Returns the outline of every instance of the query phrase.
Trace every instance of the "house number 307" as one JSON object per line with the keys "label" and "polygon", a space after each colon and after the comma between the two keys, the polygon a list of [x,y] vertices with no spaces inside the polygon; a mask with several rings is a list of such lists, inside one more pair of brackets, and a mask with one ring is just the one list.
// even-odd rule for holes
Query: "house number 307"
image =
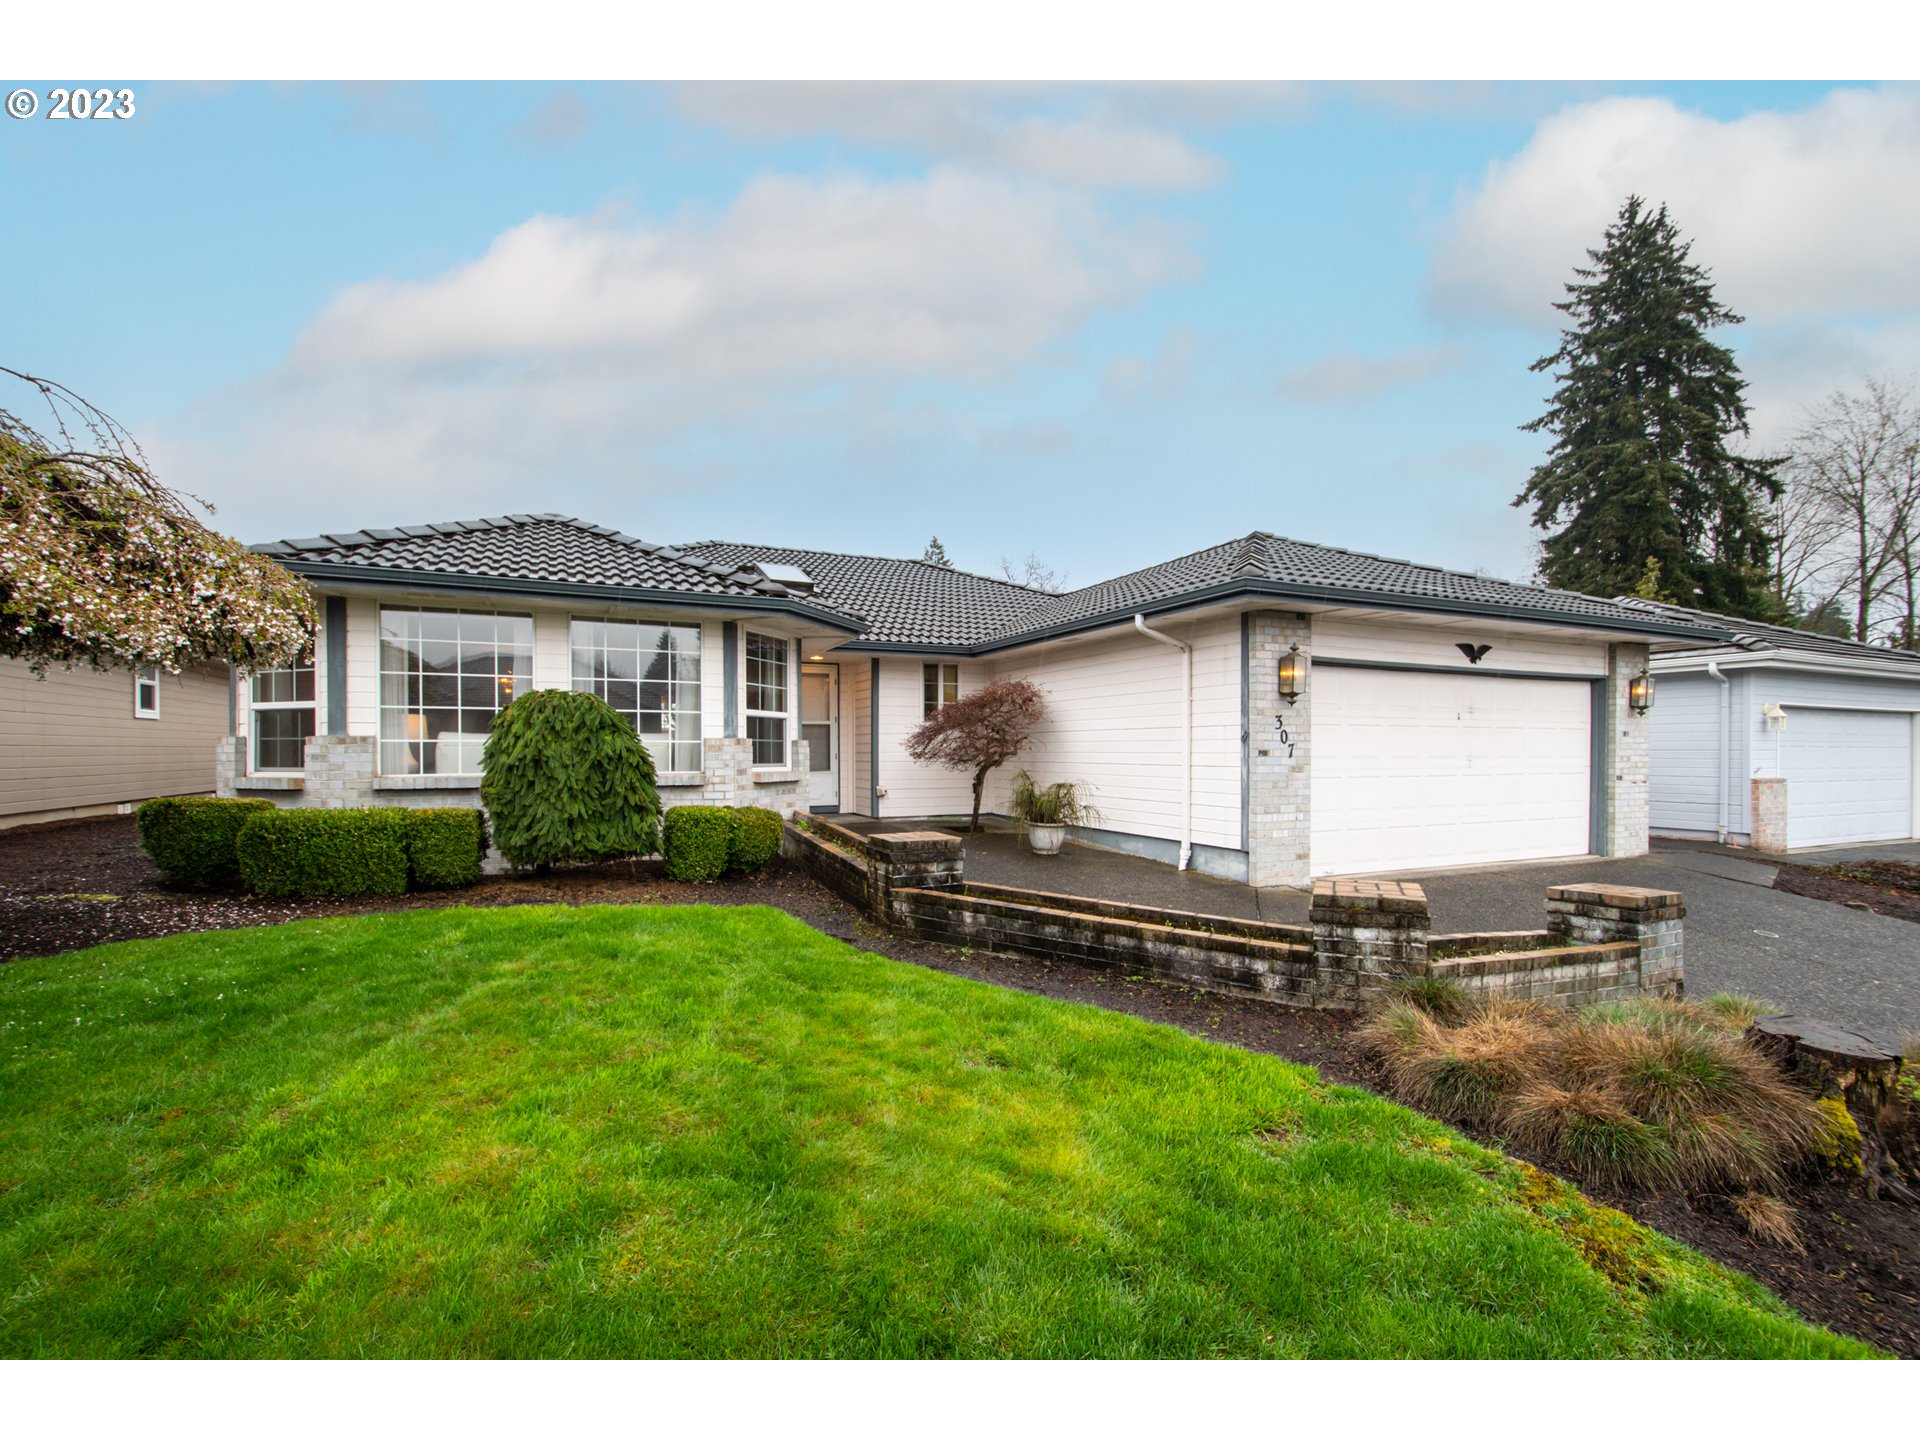
{"label": "house number 307", "polygon": [[1294,744],[1289,733],[1286,728],[1282,717],[1276,717],[1275,722],[1278,733],[1277,737],[1278,743],[1285,745],[1287,749],[1287,754],[1289,759],[1293,758],[1294,752]]}

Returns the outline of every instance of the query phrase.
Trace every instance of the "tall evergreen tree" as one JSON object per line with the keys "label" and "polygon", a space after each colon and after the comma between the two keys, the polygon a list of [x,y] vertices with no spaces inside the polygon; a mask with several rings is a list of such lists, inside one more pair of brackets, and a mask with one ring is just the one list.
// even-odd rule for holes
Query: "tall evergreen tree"
{"label": "tall evergreen tree", "polygon": [[1651,211],[1634,195],[1623,208],[1557,308],[1572,319],[1558,350],[1530,368],[1553,372],[1557,385],[1547,413],[1522,428],[1555,436],[1553,446],[1513,504],[1533,506],[1533,524],[1546,532],[1540,574],[1551,585],[1604,596],[1635,594],[1655,576],[1660,598],[1736,615],[1772,618],[1767,586],[1771,542],[1763,505],[1781,491],[1773,473],[1784,461],[1737,455],[1727,442],[1748,432],[1744,385],[1731,352],[1708,339],[1706,331],[1742,320],[1715,300],[1708,273],[1693,262],[1664,205]]}
{"label": "tall evergreen tree", "polygon": [[923,562],[946,568],[952,568],[946,549],[938,537],[934,536],[930,540],[923,554]]}

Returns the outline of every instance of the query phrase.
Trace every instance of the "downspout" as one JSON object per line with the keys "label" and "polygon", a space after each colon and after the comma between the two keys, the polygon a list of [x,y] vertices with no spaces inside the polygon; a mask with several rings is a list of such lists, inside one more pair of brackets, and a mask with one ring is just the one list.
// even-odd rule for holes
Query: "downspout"
{"label": "downspout", "polygon": [[1708,674],[1720,684],[1719,722],[1717,747],[1718,755],[1718,842],[1727,844],[1730,812],[1729,795],[1729,753],[1730,679],[1721,672],[1716,661],[1709,660],[1705,667]]}
{"label": "downspout", "polygon": [[1191,645],[1148,627],[1142,614],[1135,614],[1133,623],[1138,632],[1147,637],[1180,650],[1184,655],[1182,705],[1184,741],[1182,831],[1178,868],[1184,870],[1189,867],[1192,848],[1193,737],[1192,710],[1192,683],[1193,673],[1192,650]]}

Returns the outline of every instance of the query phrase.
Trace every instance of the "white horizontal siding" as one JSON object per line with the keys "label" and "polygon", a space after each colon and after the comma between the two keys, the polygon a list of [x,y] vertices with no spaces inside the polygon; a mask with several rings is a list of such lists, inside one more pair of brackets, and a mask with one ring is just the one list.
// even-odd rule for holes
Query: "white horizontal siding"
{"label": "white horizontal siding", "polygon": [[[971,775],[913,761],[904,750],[904,740],[924,717],[923,658],[889,656],[880,658],[878,705],[879,733],[879,786],[886,791],[880,802],[880,815],[890,817],[966,814],[972,810]],[[976,690],[993,676],[985,661],[963,660],[958,662],[960,692]],[[956,663],[950,656],[937,663]]]}
{"label": "white horizontal siding", "polygon": [[[1099,828],[1172,840],[1181,838],[1186,717],[1181,713],[1183,656],[1178,650],[1129,630],[1091,639],[1045,645],[996,659],[994,678],[1028,678],[1041,688],[1049,710],[1027,753],[992,777],[991,808],[1005,810],[1010,772],[1024,766],[1043,784],[1066,779],[1083,783],[1100,813]],[[1193,645],[1193,840],[1198,844],[1241,849],[1241,639],[1238,615],[1154,621],[1154,628]]]}
{"label": "white horizontal siding", "polygon": [[861,814],[871,814],[871,774],[872,754],[871,711],[872,695],[871,676],[872,666],[869,656],[856,656],[843,663],[842,674],[847,687],[843,703],[843,724],[850,733],[852,743],[847,783],[842,788],[842,809]]}
{"label": "white horizontal siding", "polygon": [[[1604,641],[1543,634],[1530,627],[1492,623],[1481,625],[1441,625],[1401,619],[1319,614],[1312,621],[1313,656],[1387,663],[1602,677],[1606,673],[1607,649]],[[1491,647],[1476,667],[1458,648],[1462,643]]]}

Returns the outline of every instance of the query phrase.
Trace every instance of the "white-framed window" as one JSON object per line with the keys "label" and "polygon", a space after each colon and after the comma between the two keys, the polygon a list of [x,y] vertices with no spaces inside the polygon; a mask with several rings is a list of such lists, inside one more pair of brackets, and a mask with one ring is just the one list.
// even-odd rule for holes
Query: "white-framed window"
{"label": "white-framed window", "polygon": [[696,772],[702,770],[701,673],[701,630],[697,624],[671,624],[574,617],[570,632],[572,689],[598,695],[635,724],[659,771]]}
{"label": "white-framed window", "polygon": [[309,647],[290,668],[256,671],[249,677],[248,728],[252,753],[251,768],[254,773],[303,770],[306,745],[316,732],[316,699],[313,649]]}
{"label": "white-framed window", "polygon": [[533,687],[533,621],[530,615],[482,611],[454,611],[384,606],[380,613],[380,773],[479,775],[492,719],[517,695]]}
{"label": "white-framed window", "polygon": [[158,665],[137,666],[134,671],[134,718],[160,719],[160,679],[161,671]]}
{"label": "white-framed window", "polygon": [[788,763],[789,647],[787,639],[748,632],[745,637],[747,735],[751,743],[752,764],[757,767],[785,767]]}
{"label": "white-framed window", "polygon": [[923,718],[930,716],[944,705],[958,699],[959,693],[959,668],[957,664],[928,663],[923,665]]}

